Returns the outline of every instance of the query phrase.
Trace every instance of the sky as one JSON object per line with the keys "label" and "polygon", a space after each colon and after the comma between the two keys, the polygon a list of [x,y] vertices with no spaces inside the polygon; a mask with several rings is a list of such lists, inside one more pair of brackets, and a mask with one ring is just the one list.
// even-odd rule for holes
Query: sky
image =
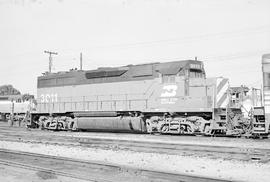
{"label": "sky", "polygon": [[243,85],[260,88],[262,85],[261,56],[270,52],[270,0],[264,0],[126,0],[0,0],[0,85],[11,84],[23,93],[37,94],[37,77],[48,70],[48,54],[44,54],[45,50],[57,52],[59,54],[53,57],[53,72],[65,71],[75,67],[79,68],[79,61],[80,51],[83,55],[83,70],[89,70],[100,67],[110,67],[155,62],[164,62],[197,58],[204,63],[207,77],[217,77],[221,76],[229,78],[231,86],[238,86]]}

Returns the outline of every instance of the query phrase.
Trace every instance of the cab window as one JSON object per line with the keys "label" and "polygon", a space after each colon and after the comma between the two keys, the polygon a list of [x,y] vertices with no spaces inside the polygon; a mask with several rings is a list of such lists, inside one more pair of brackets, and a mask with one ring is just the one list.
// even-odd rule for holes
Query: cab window
{"label": "cab window", "polygon": [[203,74],[202,74],[201,70],[194,70],[190,69],[190,76],[189,74],[190,78],[203,78]]}

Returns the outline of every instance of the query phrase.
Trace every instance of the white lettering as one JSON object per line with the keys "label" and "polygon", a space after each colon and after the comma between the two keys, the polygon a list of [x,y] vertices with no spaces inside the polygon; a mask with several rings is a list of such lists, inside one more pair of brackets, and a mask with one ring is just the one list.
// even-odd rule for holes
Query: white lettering
{"label": "white lettering", "polygon": [[161,93],[161,97],[172,97],[176,96],[176,93],[178,92],[176,92],[178,88],[177,85],[167,85],[163,87],[164,92]]}
{"label": "white lettering", "polygon": [[57,102],[58,98],[58,95],[56,94],[41,94],[40,97],[40,102],[42,103]]}
{"label": "white lettering", "polygon": [[178,98],[162,98],[161,100],[161,104],[175,104],[178,100]]}
{"label": "white lettering", "polygon": [[41,94],[41,103],[44,103],[45,102],[45,98],[43,94]]}
{"label": "white lettering", "polygon": [[50,100],[50,95],[48,94],[47,93],[45,97],[45,101],[47,104]]}

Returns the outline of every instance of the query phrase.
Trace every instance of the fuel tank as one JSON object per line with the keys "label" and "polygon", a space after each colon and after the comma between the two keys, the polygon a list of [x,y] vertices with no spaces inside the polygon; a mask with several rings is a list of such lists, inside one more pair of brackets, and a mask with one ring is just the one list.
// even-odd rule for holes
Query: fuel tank
{"label": "fuel tank", "polygon": [[76,128],[80,130],[99,131],[121,132],[132,132],[137,133],[146,132],[146,127],[145,123],[142,118],[138,117],[122,117],[118,116],[120,117],[79,117],[75,118]]}

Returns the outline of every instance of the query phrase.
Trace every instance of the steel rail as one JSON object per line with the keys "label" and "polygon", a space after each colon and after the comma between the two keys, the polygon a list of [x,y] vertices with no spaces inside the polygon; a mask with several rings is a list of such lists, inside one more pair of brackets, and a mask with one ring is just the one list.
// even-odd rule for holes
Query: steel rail
{"label": "steel rail", "polygon": [[79,138],[78,141],[83,145],[87,146],[95,145],[99,146],[103,145],[106,146],[115,145],[121,148],[127,148],[125,147],[133,148],[137,151],[148,151],[154,152],[170,154],[179,154],[180,151],[188,152],[205,153],[224,155],[224,156],[229,155],[231,159],[250,160],[263,160],[263,162],[270,161],[270,149],[250,148],[229,147],[225,146],[197,145],[199,144],[179,144],[159,142],[139,141],[132,141],[117,139],[96,139],[82,138],[84,139]]}
{"label": "steel rail", "polygon": [[[1,133],[1,140],[17,141],[23,142],[42,143],[57,145],[79,146],[90,147],[94,146],[95,147],[107,148],[110,147],[117,147],[121,149],[131,150],[145,152],[161,153],[172,154],[179,154],[187,155],[194,154],[198,155],[204,154],[203,156],[213,157],[217,156],[221,158],[230,159],[242,160],[246,161],[250,160],[253,161],[270,162],[270,149],[256,148],[245,148],[226,146],[222,146],[204,145],[194,144],[172,143],[173,142],[166,143],[166,141],[143,141],[123,139],[99,138],[91,138],[76,136],[67,136],[59,135],[53,132],[53,140],[51,140],[51,136],[43,136],[39,133],[30,133],[34,135],[30,135],[26,132],[21,133],[5,132]],[[15,137],[19,138],[17,140],[13,138]]]}
{"label": "steel rail", "polygon": [[[229,180],[225,180],[205,177],[180,174],[168,173],[170,172],[155,171],[143,169],[139,169],[131,168],[124,166],[118,166],[106,163],[101,163],[95,162],[69,158],[39,154],[24,152],[8,150],[4,149],[0,149],[0,153],[4,154],[5,159],[3,161],[3,155],[0,155],[0,164],[38,171],[42,171],[54,174],[83,180],[98,181],[105,181],[103,182],[112,181],[119,181],[114,178],[112,179],[107,179],[103,176],[102,178],[98,177],[92,178],[94,177],[84,176],[80,174],[75,174],[64,172],[63,171],[37,166],[43,162],[36,163],[32,165],[13,161],[16,160],[16,156],[25,158],[26,157],[35,158],[36,161],[37,157],[40,161],[45,160],[48,162],[48,160],[52,160],[58,163],[62,162],[69,163],[67,162],[76,163],[85,166],[89,165],[93,167],[94,169],[107,168],[107,170],[120,171],[129,174],[134,179],[134,175],[131,174],[136,174],[140,175],[140,179],[144,179],[144,181],[148,181],[152,178],[152,181],[172,181],[191,182],[195,181],[196,182],[220,182],[231,181]],[[7,157],[9,155],[11,156],[8,160]],[[109,175],[112,173],[108,173]]]}
{"label": "steel rail", "polygon": [[[50,169],[48,168],[41,167],[30,165],[25,164],[21,163],[13,162],[5,160],[0,160],[0,165],[3,165],[15,167],[30,170],[37,171],[41,171],[47,173],[61,176],[66,177],[82,180],[85,180],[89,181],[89,178],[85,178],[81,176],[72,174],[59,171]],[[92,180],[94,182],[98,180]]]}
{"label": "steel rail", "polygon": [[[37,143],[43,143],[55,145],[79,146],[90,147],[95,147],[106,148],[110,147],[115,146],[121,149],[136,151],[145,152],[161,153],[172,154],[176,154],[180,155],[182,151],[183,155],[192,154],[203,154],[209,157],[213,156],[213,157],[217,156],[221,158],[227,159],[231,159],[249,161],[247,160],[266,162],[270,161],[270,149],[256,148],[245,148],[225,146],[202,145],[196,144],[186,144],[168,143],[156,141],[144,141],[126,140],[120,139],[98,138],[88,138],[82,137],[60,136],[54,135],[53,140],[52,140],[47,136],[35,136],[33,139],[33,135],[32,137],[14,134],[10,134],[13,136],[2,136],[1,140]],[[12,137],[17,136],[20,140],[12,138]]]}

